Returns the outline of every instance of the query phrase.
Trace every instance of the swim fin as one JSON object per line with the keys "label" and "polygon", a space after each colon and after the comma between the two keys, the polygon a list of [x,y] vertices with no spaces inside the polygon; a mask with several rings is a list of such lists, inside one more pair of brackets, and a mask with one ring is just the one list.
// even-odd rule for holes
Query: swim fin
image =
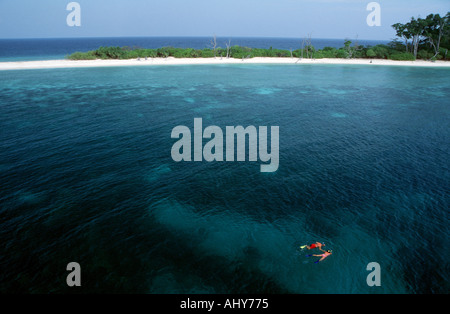
{"label": "swim fin", "polygon": [[313,255],[309,254],[311,255],[305,255],[305,257],[311,257]]}
{"label": "swim fin", "polygon": [[307,245],[302,245],[304,246],[300,246],[300,249],[303,249],[307,247]]}

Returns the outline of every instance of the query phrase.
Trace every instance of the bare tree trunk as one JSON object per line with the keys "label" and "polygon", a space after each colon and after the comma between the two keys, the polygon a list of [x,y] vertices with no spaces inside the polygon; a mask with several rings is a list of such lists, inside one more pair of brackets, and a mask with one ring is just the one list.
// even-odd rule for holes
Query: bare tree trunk
{"label": "bare tree trunk", "polygon": [[225,43],[227,48],[227,54],[226,58],[228,59],[230,58],[231,42],[231,38],[229,41]]}
{"label": "bare tree trunk", "polygon": [[356,54],[357,51],[361,51],[362,49],[362,47],[360,47],[358,39],[359,35],[356,35],[356,37],[354,47],[354,53]]}
{"label": "bare tree trunk", "polygon": [[304,49],[305,43],[305,39],[303,39],[302,44],[302,48],[301,57],[303,60],[304,54]]}
{"label": "bare tree trunk", "polygon": [[308,37],[306,41],[307,51],[307,58],[309,58],[309,53],[311,50],[311,59],[313,58],[313,54],[312,43],[311,36],[313,35],[309,34],[308,33]]}
{"label": "bare tree trunk", "polygon": [[420,35],[414,35],[414,57],[417,58],[418,48],[420,41]]}
{"label": "bare tree trunk", "polygon": [[440,27],[439,33],[436,45],[433,40],[430,37],[430,42],[432,45],[435,51],[435,53],[434,57],[436,57],[439,53],[440,45],[443,34],[443,26],[445,25],[440,25]]}
{"label": "bare tree trunk", "polygon": [[213,48],[214,54],[214,58],[216,58],[216,54],[217,42],[217,38],[215,33],[214,35],[210,42],[211,46],[212,50]]}
{"label": "bare tree trunk", "polygon": [[[302,42],[301,53],[300,57],[296,62],[296,63],[303,59],[304,57],[304,52],[306,52],[306,58],[310,58],[310,50],[311,52],[311,60],[313,57],[313,49],[311,37],[311,34],[308,34],[308,37],[303,39]],[[291,57],[293,57],[292,48],[291,50]]]}
{"label": "bare tree trunk", "polygon": [[303,59],[304,44],[304,38],[302,41],[301,53],[299,59],[295,62],[297,63]]}

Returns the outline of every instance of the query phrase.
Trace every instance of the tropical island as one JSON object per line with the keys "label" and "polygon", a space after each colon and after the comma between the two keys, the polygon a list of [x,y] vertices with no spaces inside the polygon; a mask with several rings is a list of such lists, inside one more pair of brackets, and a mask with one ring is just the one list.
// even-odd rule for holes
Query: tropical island
{"label": "tropical island", "polygon": [[0,62],[0,70],[40,69],[47,68],[127,66],[150,65],[184,65],[250,63],[255,64],[336,64],[358,65],[362,64],[408,66],[437,67],[450,67],[450,11],[443,18],[438,14],[430,14],[425,18],[413,18],[407,23],[397,23],[391,26],[395,30],[396,38],[386,44],[370,45],[360,45],[357,39],[344,39],[342,48],[326,47],[322,49],[315,49],[310,35],[298,41],[298,49],[255,48],[232,45],[232,39],[220,42],[215,35],[209,39],[205,39],[205,48],[201,49],[169,47],[150,49],[139,47],[101,47],[95,50],[84,52],[75,52],[60,60]]}
{"label": "tropical island", "polygon": [[396,39],[385,45],[367,46],[359,45],[358,40],[344,40],[344,46],[338,49],[333,47],[326,47],[320,50],[316,49],[312,44],[311,36],[302,40],[299,48],[295,50],[268,49],[232,46],[230,40],[225,43],[225,47],[220,47],[215,36],[211,39],[206,48],[202,49],[167,47],[155,49],[148,49],[137,47],[101,47],[96,50],[85,52],[76,52],[66,57],[70,60],[116,60],[162,58],[222,58],[230,59],[275,58],[320,59],[379,59],[401,61],[410,61],[421,60],[434,61],[441,60],[446,61],[450,60],[450,12],[442,18],[439,14],[431,14],[424,18],[412,18],[407,24],[397,23],[391,26],[396,30]]}

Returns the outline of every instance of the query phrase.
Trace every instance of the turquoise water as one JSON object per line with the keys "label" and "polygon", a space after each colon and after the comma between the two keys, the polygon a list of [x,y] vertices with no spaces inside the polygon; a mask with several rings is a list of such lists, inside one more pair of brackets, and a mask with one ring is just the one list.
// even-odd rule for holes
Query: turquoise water
{"label": "turquoise water", "polygon": [[[449,293],[449,136],[450,90],[448,69],[403,67],[315,65],[217,65],[4,71],[0,77],[0,233],[1,292],[73,292],[66,285],[66,264],[78,261],[82,270],[82,292],[171,293]],[[181,124],[193,129],[194,118],[203,118],[203,126],[280,126],[280,167],[276,173],[260,173],[260,162],[173,162],[170,153],[175,140],[170,137],[173,128]],[[297,247],[317,241],[325,242],[334,254],[318,265]],[[368,287],[366,265],[375,261],[381,265],[381,287]]]}

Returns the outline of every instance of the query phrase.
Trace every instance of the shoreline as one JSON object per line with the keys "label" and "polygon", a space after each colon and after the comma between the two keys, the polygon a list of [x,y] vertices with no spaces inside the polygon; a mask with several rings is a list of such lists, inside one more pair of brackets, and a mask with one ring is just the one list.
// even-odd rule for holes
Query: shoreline
{"label": "shoreline", "polygon": [[429,67],[450,67],[450,62],[446,61],[438,61],[434,62],[421,60],[411,61],[400,61],[381,59],[339,59],[335,58],[331,59],[314,59],[282,58],[268,58],[258,57],[242,60],[243,59],[207,58],[179,58],[170,57],[166,58],[154,58],[146,60],[144,59],[139,60],[135,59],[121,60],[103,60],[99,59],[95,60],[56,60],[0,62],[0,71],[13,70],[49,69],[68,68],[81,68],[104,67],[141,66],[184,65],[243,64],[321,64],[344,65],[361,65],[404,66]]}

